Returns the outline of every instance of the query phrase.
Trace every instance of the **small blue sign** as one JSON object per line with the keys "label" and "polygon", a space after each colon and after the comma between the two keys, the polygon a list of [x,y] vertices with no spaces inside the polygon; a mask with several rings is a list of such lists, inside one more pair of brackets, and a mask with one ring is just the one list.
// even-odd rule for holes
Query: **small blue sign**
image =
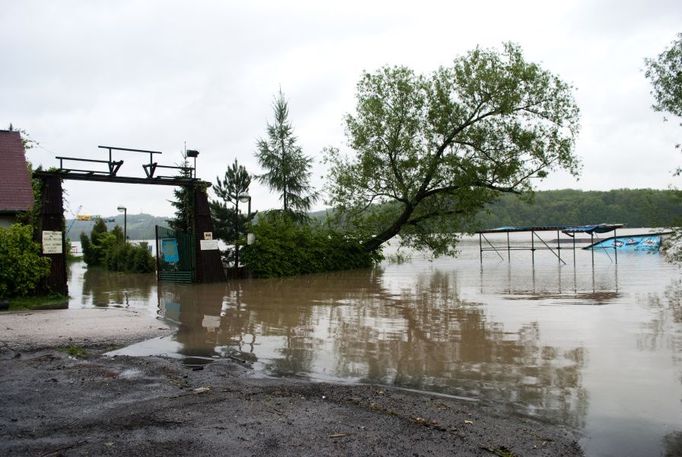
{"label": "small blue sign", "polygon": [[165,262],[174,264],[179,262],[179,257],[177,240],[173,238],[166,238],[160,240],[161,247],[160,251],[161,257]]}

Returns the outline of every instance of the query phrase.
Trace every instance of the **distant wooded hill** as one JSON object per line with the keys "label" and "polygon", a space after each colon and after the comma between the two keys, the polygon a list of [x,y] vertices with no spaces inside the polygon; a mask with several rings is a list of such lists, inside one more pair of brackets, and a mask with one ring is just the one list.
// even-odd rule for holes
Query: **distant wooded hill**
{"label": "distant wooded hill", "polygon": [[477,228],[491,228],[510,225],[581,225],[601,223],[622,223],[629,227],[667,227],[682,224],[682,192],[670,190],[632,189],[623,189],[607,191],[585,191],[566,189],[536,192],[532,202],[526,202],[516,195],[505,195],[478,215]]}
{"label": "distant wooded hill", "polygon": [[[583,225],[601,223],[622,223],[629,227],[665,227],[682,225],[682,192],[670,190],[628,189],[605,191],[586,191],[566,189],[562,190],[540,191],[535,193],[530,203],[519,196],[511,194],[504,195],[497,201],[481,211],[469,230],[474,231],[481,229],[506,226],[549,225]],[[324,220],[327,215],[327,209],[309,214],[314,218]]]}
{"label": "distant wooded hill", "polygon": [[[168,227],[167,220],[171,217],[159,217],[144,213],[140,214],[127,214],[127,235],[130,240],[141,240],[154,239],[155,235],[155,225]],[[73,221],[73,219],[66,219],[66,227],[71,229],[68,230],[67,237],[74,241],[79,241],[81,232],[89,235],[94,225],[94,221]],[[123,228],[124,222],[124,216],[120,214],[115,216],[103,217],[105,221],[112,219],[114,222],[106,222],[107,228],[111,230],[116,224]]]}
{"label": "distant wooded hill", "polygon": [[[536,192],[532,202],[527,202],[515,195],[505,195],[480,213],[472,230],[512,225],[581,225],[605,222],[610,223],[622,223],[629,227],[666,227],[682,225],[682,192],[670,190],[628,189],[605,191],[585,191],[566,189],[562,190],[542,191]],[[167,220],[171,217],[158,217],[147,214],[128,214],[128,237],[133,240],[154,239],[154,225],[168,226]],[[90,235],[94,222],[74,221],[67,219],[66,226],[71,227],[67,235],[71,240],[79,240],[82,231]],[[112,218],[115,222],[107,222],[107,226],[110,230],[116,225],[123,226],[123,215],[119,214],[104,219]],[[327,216],[327,209],[309,214],[315,219],[324,220]]]}

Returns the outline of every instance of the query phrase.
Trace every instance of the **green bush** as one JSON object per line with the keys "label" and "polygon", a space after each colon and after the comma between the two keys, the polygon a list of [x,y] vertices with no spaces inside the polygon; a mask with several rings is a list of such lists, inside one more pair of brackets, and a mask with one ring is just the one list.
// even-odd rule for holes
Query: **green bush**
{"label": "green bush", "polygon": [[366,252],[357,240],[347,235],[322,227],[306,224],[297,223],[284,215],[276,213],[263,215],[251,229],[257,239],[254,244],[244,247],[241,252],[242,260],[250,272],[258,277],[270,277],[287,276],[321,272],[372,267],[381,257],[378,252]]}
{"label": "green bush", "polygon": [[155,272],[155,261],[148,249],[147,242],[136,245],[128,243],[124,240],[123,232],[119,226],[115,226],[110,233],[101,219],[96,222],[89,238],[86,234],[81,234],[81,242],[84,261],[90,266],[104,266],[107,270],[114,271],[141,273]]}
{"label": "green bush", "polygon": [[110,249],[116,244],[123,241],[122,231],[114,229],[112,232],[108,232],[106,225],[103,220],[98,218],[92,230],[90,237],[83,232],[80,237],[84,260],[89,267],[104,265],[107,252]]}
{"label": "green bush", "polygon": [[155,271],[155,261],[148,249],[147,243],[141,243],[137,245],[122,242],[118,242],[107,248],[105,259],[105,265],[108,270],[115,271],[142,273],[147,273]]}
{"label": "green bush", "polygon": [[50,258],[40,257],[40,244],[33,241],[32,236],[32,226],[16,224],[6,228],[0,227],[0,297],[6,297],[25,296],[34,291],[37,284],[50,273]]}

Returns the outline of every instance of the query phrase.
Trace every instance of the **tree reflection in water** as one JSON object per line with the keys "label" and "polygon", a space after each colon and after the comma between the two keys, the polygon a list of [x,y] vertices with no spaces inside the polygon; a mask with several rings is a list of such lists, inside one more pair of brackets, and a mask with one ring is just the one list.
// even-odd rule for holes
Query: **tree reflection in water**
{"label": "tree reflection in water", "polygon": [[159,296],[161,313],[179,323],[177,339],[183,346],[182,354],[216,356],[231,351],[252,354],[273,374],[361,380],[503,401],[515,412],[537,415],[576,426],[583,426],[587,408],[587,396],[581,384],[581,371],[585,363],[584,351],[581,347],[563,348],[546,346],[541,343],[541,328],[537,322],[527,322],[518,330],[509,332],[499,323],[489,321],[483,305],[461,301],[454,276],[436,271],[417,277],[415,287],[393,294],[382,285],[382,270],[364,270],[284,279],[231,281],[228,285],[162,285]]}
{"label": "tree reflection in water", "polygon": [[82,288],[80,300],[82,305],[93,305],[98,307],[119,306],[129,306],[146,309],[148,304],[152,301],[152,293],[157,284],[155,274],[149,274],[110,272],[101,268],[88,269],[83,273]]}

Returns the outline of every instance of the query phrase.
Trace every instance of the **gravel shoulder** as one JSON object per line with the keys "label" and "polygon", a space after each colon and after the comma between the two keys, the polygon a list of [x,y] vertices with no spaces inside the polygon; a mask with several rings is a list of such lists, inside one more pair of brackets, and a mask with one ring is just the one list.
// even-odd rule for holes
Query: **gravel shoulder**
{"label": "gravel shoulder", "polygon": [[172,334],[173,330],[166,324],[139,311],[122,308],[91,308],[85,309],[42,310],[6,312],[0,313],[0,347],[20,351],[32,350],[72,345],[91,346],[123,345],[150,338]]}
{"label": "gravel shoulder", "polygon": [[[50,340],[38,340],[34,347],[6,337],[7,314],[0,317],[0,412],[0,455],[157,455],[308,456],[331,455],[358,456],[451,455],[474,456],[583,456],[577,442],[578,436],[570,430],[524,417],[510,416],[501,405],[372,385],[339,385],[291,379],[256,378],[250,366],[230,359],[219,360],[203,367],[187,366],[178,360],[155,357],[105,356],[103,347],[117,340],[98,331],[97,336],[82,334],[77,337],[86,349],[77,359],[65,351],[45,346]],[[146,329],[153,333],[161,331],[159,326]]]}

